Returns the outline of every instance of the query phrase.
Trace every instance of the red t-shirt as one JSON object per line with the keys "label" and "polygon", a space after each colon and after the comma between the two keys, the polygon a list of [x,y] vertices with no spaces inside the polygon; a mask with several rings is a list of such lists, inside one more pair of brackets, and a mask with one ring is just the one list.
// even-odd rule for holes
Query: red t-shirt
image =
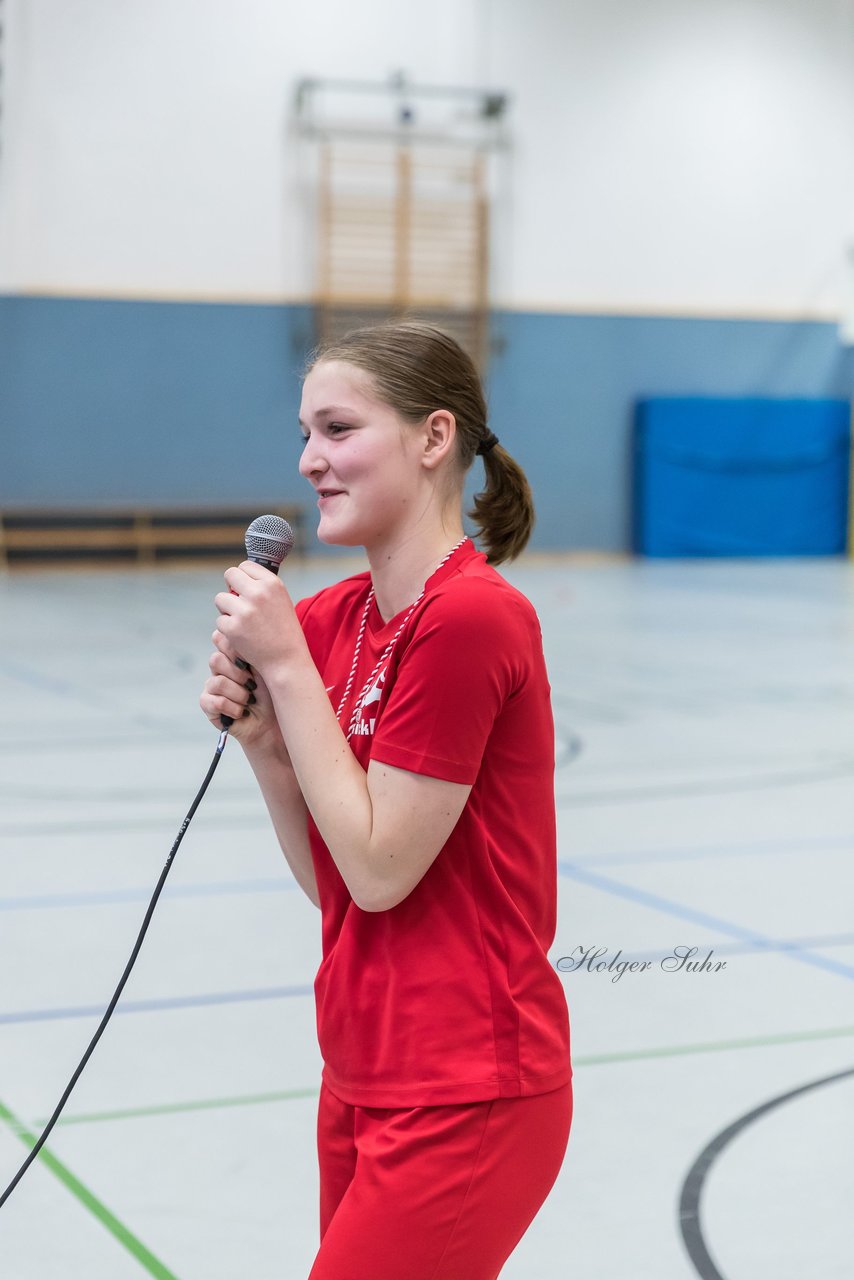
{"label": "red t-shirt", "polygon": [[[382,913],[357,908],[311,818],[309,832],[322,912],[323,957],[315,982],[318,1031],[326,1084],[341,1100],[352,1105],[394,1107],[446,1104],[537,1094],[558,1088],[570,1079],[568,1015],[561,980],[546,956],[555,935],[556,855],[554,795],[554,732],[539,623],[531,603],[503,579],[468,540],[434,576],[372,685],[349,745],[365,770],[371,758],[402,769],[473,786],[470,797],[449,839],[418,884],[401,903]],[[371,580],[364,572],[299,603],[297,610],[310,650],[336,710],[347,682]],[[341,721],[346,732],[355,702],[407,611],[385,624],[374,602],[368,617],[359,664]]]}

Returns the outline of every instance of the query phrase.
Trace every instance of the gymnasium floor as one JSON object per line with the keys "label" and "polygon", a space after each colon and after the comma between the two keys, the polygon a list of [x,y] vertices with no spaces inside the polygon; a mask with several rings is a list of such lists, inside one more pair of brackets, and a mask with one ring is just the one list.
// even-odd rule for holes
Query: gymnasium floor
{"label": "gymnasium floor", "polygon": [[[533,598],[542,618],[554,690],[559,755],[560,917],[553,954],[569,996],[574,1042],[576,1116],[565,1166],[546,1206],[502,1274],[502,1280],[800,1280],[854,1275],[852,1131],[854,1108],[854,802],[854,569],[844,561],[600,563],[532,559],[507,574]],[[293,885],[237,747],[228,744],[210,791],[182,845],[126,993],[48,1146],[53,1159],[32,1168],[0,1214],[0,1274],[4,1280],[135,1280],[146,1275],[184,1280],[305,1280],[316,1246],[315,1104],[319,1070],[310,986],[319,954],[318,914]],[[216,737],[197,709],[220,578],[214,570],[33,574],[0,576],[0,685],[4,730],[0,745],[0,1189],[27,1153],[15,1126],[39,1132],[85,1048],[122,970],[164,860],[213,752]],[[283,572],[296,597],[341,574],[339,563],[289,563]],[[677,948],[696,948],[694,972],[667,962]],[[597,947],[611,972],[575,964]],[[621,961],[649,963],[621,974]]]}

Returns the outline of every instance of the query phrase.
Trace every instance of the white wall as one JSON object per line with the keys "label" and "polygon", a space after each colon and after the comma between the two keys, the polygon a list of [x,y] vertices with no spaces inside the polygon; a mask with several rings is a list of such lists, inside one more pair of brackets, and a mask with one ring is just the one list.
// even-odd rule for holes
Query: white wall
{"label": "white wall", "polygon": [[136,296],[299,299],[310,290],[310,257],[300,199],[298,152],[288,128],[294,83],[305,74],[378,79],[401,67],[418,81],[491,84],[511,91],[514,150],[501,180],[495,239],[495,300],[511,307],[654,312],[836,316],[843,300],[845,246],[854,236],[854,0],[496,0],[441,0],[409,5],[396,0],[316,0],[313,5],[251,0],[6,0],[5,80],[0,163],[0,290]]}
{"label": "white wall", "polygon": [[515,168],[515,236],[505,292],[515,301],[539,300],[548,305],[688,312],[833,314],[842,295],[845,243],[854,237],[854,48],[851,0],[588,0],[520,5],[513,0],[496,0],[496,38],[490,70],[500,82],[516,75],[518,147]]}
{"label": "white wall", "polygon": [[402,64],[414,75],[444,81],[471,80],[474,42],[473,5],[465,0],[433,0],[414,17],[400,0],[370,0],[370,4],[284,3],[277,0],[48,0],[8,0],[7,77],[0,286],[8,288],[286,298],[304,295],[310,286],[297,202],[296,149],[288,128],[295,82],[306,74],[382,79]]}

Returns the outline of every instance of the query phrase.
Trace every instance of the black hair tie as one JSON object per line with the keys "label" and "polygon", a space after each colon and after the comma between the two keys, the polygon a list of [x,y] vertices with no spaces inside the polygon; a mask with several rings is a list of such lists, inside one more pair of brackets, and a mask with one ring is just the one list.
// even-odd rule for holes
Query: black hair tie
{"label": "black hair tie", "polygon": [[484,455],[491,451],[499,442],[499,438],[490,432],[478,445],[476,451],[476,455]]}

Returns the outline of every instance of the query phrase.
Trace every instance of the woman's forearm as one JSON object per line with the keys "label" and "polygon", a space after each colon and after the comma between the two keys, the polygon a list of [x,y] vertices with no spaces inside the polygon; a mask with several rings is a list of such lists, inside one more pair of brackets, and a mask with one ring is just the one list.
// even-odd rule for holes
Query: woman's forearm
{"label": "woman's forearm", "polygon": [[358,902],[373,878],[370,854],[372,827],[372,806],[365,771],[354,756],[336,719],[321,679],[307,654],[304,662],[297,664],[291,663],[278,673],[267,672],[266,678],[298,788],[354,899]]}
{"label": "woman's forearm", "polygon": [[314,905],[320,907],[319,896],[307,830],[307,807],[292,766],[284,750],[253,750],[251,746],[245,749],[245,753],[257,780],[273,824],[281,848],[296,880]]}
{"label": "woman's forearm", "polygon": [[471,787],[402,771],[373,761],[367,774],[352,752],[333,711],[324,684],[307,652],[304,658],[295,657],[264,676],[301,793],[356,905],[367,911],[383,911],[397,904],[411,891],[444,845],[464,806]]}

